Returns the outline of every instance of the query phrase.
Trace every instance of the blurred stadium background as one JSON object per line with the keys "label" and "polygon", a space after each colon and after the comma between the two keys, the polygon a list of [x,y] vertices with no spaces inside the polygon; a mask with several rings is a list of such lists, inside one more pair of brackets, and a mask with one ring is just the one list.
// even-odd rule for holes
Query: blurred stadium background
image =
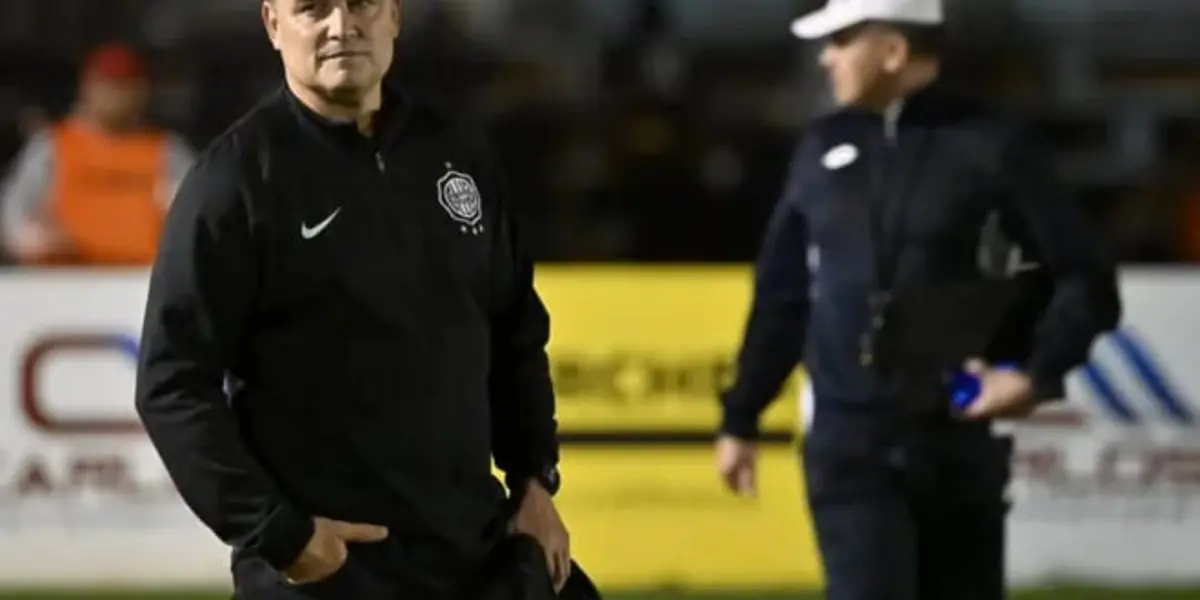
{"label": "blurred stadium background", "polygon": [[[707,445],[716,419],[715,394],[726,379],[748,302],[750,262],[789,153],[806,120],[827,107],[814,49],[789,39],[787,23],[818,0],[406,0],[407,18],[395,76],[486,118],[531,226],[529,241],[544,266],[539,283],[556,322],[551,352],[565,440],[563,508],[579,558],[607,591],[621,600],[816,598],[820,582],[791,436],[798,419],[794,384],[772,410],[760,498],[736,500],[720,491]],[[1200,291],[1200,188],[1200,4],[1190,0],[950,0],[951,75],[1025,112],[1054,145],[1059,166],[1122,257],[1127,324],[1072,381],[1068,403],[1017,429],[1019,455],[1014,465],[1011,579],[1034,600],[1200,598],[1200,373],[1195,367],[1200,328],[1193,320]],[[13,257],[0,284],[0,599],[200,600],[226,597],[227,552],[182,509],[132,418],[130,341],[136,338],[145,284],[142,270],[77,264],[51,270]],[[261,32],[254,0],[4,0],[0,5],[0,159],[15,161],[22,146],[71,109],[85,58],[97,44],[117,39],[132,43],[149,64],[153,121],[200,149],[279,81],[279,68]]]}

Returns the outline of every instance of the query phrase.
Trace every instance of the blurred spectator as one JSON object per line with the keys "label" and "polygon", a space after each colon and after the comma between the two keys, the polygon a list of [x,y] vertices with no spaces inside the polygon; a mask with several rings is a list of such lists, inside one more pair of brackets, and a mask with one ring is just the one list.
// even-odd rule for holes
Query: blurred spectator
{"label": "blurred spectator", "polygon": [[194,157],[184,141],[169,133],[151,128],[143,122],[149,87],[142,59],[130,47],[114,43],[100,47],[85,61],[77,102],[66,119],[35,132],[19,156],[2,197],[2,231],[5,249],[23,265],[143,265],[152,262],[166,207]]}

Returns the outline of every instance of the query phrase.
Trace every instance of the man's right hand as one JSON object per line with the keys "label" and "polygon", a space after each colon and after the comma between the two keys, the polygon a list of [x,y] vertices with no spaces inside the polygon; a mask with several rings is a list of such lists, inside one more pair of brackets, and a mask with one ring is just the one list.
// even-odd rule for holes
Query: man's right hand
{"label": "man's right hand", "polygon": [[716,444],[716,454],[718,471],[727,486],[736,493],[743,496],[753,496],[756,492],[756,479],[755,475],[757,454],[756,444],[752,441],[745,440],[728,435],[720,435]]}
{"label": "man's right hand", "polygon": [[347,559],[348,555],[347,543],[352,542],[365,543],[382,541],[388,537],[388,530],[383,526],[345,522],[319,517],[314,517],[314,532],[303,551],[290,567],[284,570],[284,574],[291,584],[304,584],[318,582],[331,576],[341,568]]}

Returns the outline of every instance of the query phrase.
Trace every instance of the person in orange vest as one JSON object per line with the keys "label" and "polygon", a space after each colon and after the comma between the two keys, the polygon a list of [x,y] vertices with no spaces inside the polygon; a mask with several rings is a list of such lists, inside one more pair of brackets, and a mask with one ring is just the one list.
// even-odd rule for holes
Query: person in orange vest
{"label": "person in orange vest", "polygon": [[6,252],[23,265],[112,266],[149,265],[153,260],[165,213],[177,187],[193,161],[193,152],[179,136],[147,126],[143,120],[149,89],[142,58],[125,44],[109,43],[95,50],[84,63],[77,103],[66,119],[34,134],[20,154],[1,198],[0,231]]}

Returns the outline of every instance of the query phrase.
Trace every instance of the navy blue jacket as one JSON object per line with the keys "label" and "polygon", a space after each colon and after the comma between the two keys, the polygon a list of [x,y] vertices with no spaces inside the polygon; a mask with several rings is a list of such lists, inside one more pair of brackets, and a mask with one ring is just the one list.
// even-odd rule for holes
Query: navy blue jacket
{"label": "navy blue jacket", "polygon": [[739,355],[737,381],[723,394],[725,433],[751,439],[758,435],[758,419],[798,362],[804,362],[817,406],[869,409],[888,405],[872,367],[863,364],[861,340],[873,316],[868,302],[880,276],[889,278],[882,288],[976,279],[988,242],[989,223],[1021,253],[1020,265],[1038,269],[1049,290],[1044,306],[1017,335],[1028,338],[1020,359],[1043,396],[1060,397],[1066,372],[1085,361],[1095,337],[1116,326],[1121,311],[1114,266],[1083,214],[1051,173],[1050,162],[1014,121],[937,84],[909,98],[896,116],[848,108],[814,121],[806,132],[793,159],[784,192],[770,220],[756,269],[754,302]]}

